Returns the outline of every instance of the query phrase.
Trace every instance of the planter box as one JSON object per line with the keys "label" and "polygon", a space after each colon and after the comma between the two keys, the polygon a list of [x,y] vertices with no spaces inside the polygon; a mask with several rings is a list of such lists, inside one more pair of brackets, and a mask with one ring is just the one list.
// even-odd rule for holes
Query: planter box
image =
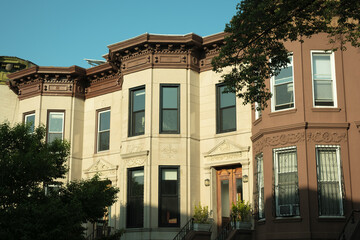
{"label": "planter box", "polygon": [[207,224],[201,223],[195,223],[193,224],[194,230],[195,231],[210,231],[211,225],[211,223],[205,223]]}
{"label": "planter box", "polygon": [[236,221],[236,229],[251,229],[252,225],[252,223],[250,222],[246,222]]}

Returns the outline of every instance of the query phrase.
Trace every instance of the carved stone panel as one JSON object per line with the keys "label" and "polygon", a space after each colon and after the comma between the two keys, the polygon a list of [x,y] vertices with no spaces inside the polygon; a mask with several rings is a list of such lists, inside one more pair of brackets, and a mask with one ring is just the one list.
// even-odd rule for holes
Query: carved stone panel
{"label": "carved stone panel", "polygon": [[99,174],[100,178],[103,179],[108,179],[112,181],[114,186],[115,184],[116,186],[117,177],[117,173],[118,165],[116,165],[116,166],[102,159],[99,159],[91,165],[88,169],[84,170],[84,174],[85,174],[87,178],[92,178],[95,174]]}
{"label": "carved stone panel", "polygon": [[296,133],[280,134],[268,137],[263,137],[259,139],[253,143],[255,153],[263,152],[263,148],[270,147],[268,146],[275,147],[282,146],[290,144],[295,144],[299,142],[304,142],[305,140],[305,133],[303,132],[298,132]]}
{"label": "carved stone panel", "polygon": [[312,141],[316,143],[335,143],[346,142],[347,140],[347,136],[346,132],[341,133],[325,131],[318,131],[314,132],[308,133],[307,137],[307,141],[310,142]]}

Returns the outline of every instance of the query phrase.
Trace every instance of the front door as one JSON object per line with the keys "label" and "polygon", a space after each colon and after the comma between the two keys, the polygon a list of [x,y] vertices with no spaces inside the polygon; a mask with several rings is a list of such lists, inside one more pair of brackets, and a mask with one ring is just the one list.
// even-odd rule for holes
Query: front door
{"label": "front door", "polygon": [[231,207],[232,203],[243,199],[242,194],[242,167],[231,167],[229,168],[222,168],[217,170],[217,205],[218,226],[221,227],[225,225],[230,221],[230,217]]}

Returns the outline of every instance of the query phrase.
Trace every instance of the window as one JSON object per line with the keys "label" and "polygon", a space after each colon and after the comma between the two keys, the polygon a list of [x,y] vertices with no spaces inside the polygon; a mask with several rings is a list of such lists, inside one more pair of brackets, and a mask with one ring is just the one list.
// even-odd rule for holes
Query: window
{"label": "window", "polygon": [[312,52],[312,68],[313,86],[314,106],[336,106],[336,91],[335,82],[334,61],[334,57],[333,53],[317,52]]}
{"label": "window", "polygon": [[294,107],[294,90],[293,67],[293,58],[291,55],[289,58],[290,63],[286,67],[281,69],[280,73],[276,76],[272,78],[272,94],[273,92],[272,101],[272,111],[282,110],[292,108]]}
{"label": "window", "polygon": [[143,228],[144,208],[144,171],[143,167],[140,168],[128,169],[128,180],[127,203],[127,228]]}
{"label": "window", "polygon": [[109,150],[110,130],[110,109],[105,109],[107,110],[98,110],[97,113],[97,150],[98,152],[102,151]]}
{"label": "window", "polygon": [[64,111],[48,111],[48,122],[47,131],[48,129],[47,138],[47,142],[51,143],[53,141],[56,139],[64,140],[63,139],[64,119]]}
{"label": "window", "polygon": [[179,133],[179,114],[179,85],[161,85],[160,88],[160,132],[163,133]]}
{"label": "window", "polygon": [[145,126],[145,87],[143,86],[138,88],[132,89],[130,91],[130,102],[129,131],[129,136],[133,136],[140,135],[144,134]]}
{"label": "window", "polygon": [[25,124],[29,124],[30,127],[29,132],[32,133],[34,132],[35,126],[35,111],[31,111],[33,112],[24,113],[24,122]]}
{"label": "window", "polygon": [[298,184],[297,161],[297,154],[296,147],[291,147],[287,148],[273,149],[274,155],[274,164],[275,186],[275,196],[276,212],[276,216],[299,216],[299,195]]}
{"label": "window", "polygon": [[318,183],[319,209],[319,216],[343,216],[343,202],[342,181],[340,154],[340,146],[321,146],[317,145],[316,148],[317,172]]}
{"label": "window", "polygon": [[262,115],[262,113],[261,109],[257,109],[260,107],[260,104],[256,102],[255,103],[254,107],[255,109],[254,108],[255,114],[255,120],[259,119]]}
{"label": "window", "polygon": [[265,218],[264,198],[264,180],[263,161],[263,154],[261,153],[256,156],[257,169],[256,174],[257,175],[255,179],[256,179],[257,183],[257,189],[256,189],[258,197],[257,196],[258,206],[258,215],[259,219],[261,219]]}
{"label": "window", "polygon": [[179,207],[180,203],[179,188],[180,188],[179,183],[179,169],[178,167],[160,166],[159,169],[160,178],[159,181],[159,227],[180,227],[180,220]]}
{"label": "window", "polygon": [[234,131],[236,130],[236,98],[235,93],[226,93],[223,91],[227,88],[226,87],[225,85],[217,85],[216,89],[217,101],[217,133],[221,133],[225,132]]}

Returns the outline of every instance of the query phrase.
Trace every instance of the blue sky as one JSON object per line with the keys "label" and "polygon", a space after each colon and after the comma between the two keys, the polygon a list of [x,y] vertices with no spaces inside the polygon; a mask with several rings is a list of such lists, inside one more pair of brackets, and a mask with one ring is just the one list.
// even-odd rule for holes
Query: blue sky
{"label": "blue sky", "polygon": [[202,36],[214,34],[223,31],[225,26],[236,12],[236,5],[240,0],[184,0],[178,1],[170,0],[79,0],[11,0],[1,2],[1,15],[2,21],[0,41],[0,55],[15,56],[29,60],[40,66],[69,66],[76,65],[87,68],[91,67],[82,59],[103,59],[102,55],[108,52],[107,46],[145,33],[168,34],[184,34],[192,32]]}

